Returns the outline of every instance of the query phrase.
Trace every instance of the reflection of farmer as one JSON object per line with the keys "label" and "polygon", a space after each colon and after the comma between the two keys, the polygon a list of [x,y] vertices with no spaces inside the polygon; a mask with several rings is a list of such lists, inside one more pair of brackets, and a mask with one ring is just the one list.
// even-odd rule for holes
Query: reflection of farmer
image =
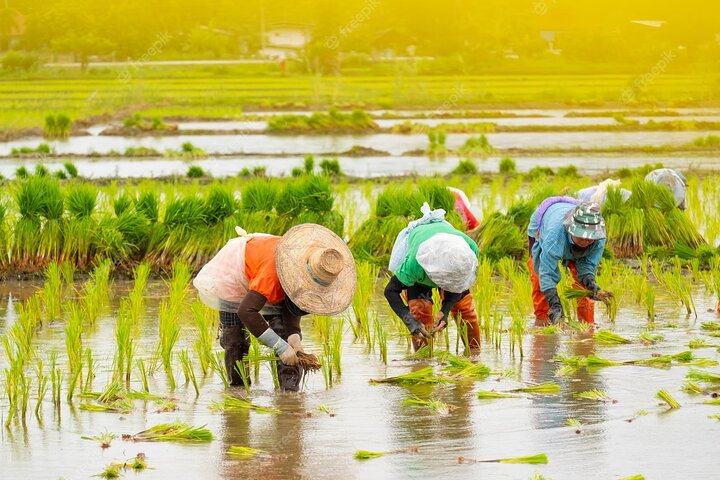
{"label": "reflection of farmer", "polygon": [[659,185],[663,185],[667,187],[671,190],[676,201],[676,205],[679,209],[684,210],[686,209],[686,179],[682,174],[674,170],[667,168],[662,168],[651,171],[645,178],[645,180],[654,182]]}
{"label": "reflection of farmer", "polygon": [[[432,336],[430,332],[442,330],[447,324],[447,317],[452,308],[462,299],[469,294],[469,289],[476,279],[478,248],[474,241],[444,220],[444,209],[431,211],[426,203],[422,209],[424,214],[422,218],[413,222],[399,234],[392,252],[389,268],[394,274],[385,290],[385,295],[394,312],[401,318],[413,336],[413,345],[416,350],[426,344],[426,338]],[[471,348],[479,348],[479,329],[476,316],[474,321],[463,318]],[[433,320],[432,311],[432,288],[442,289],[443,298],[441,310]],[[408,306],[403,302],[401,295],[403,290],[407,290]]]}
{"label": "reflection of farmer", "polygon": [[544,201],[532,215],[528,229],[528,241],[531,254],[528,263],[532,284],[532,293],[536,318],[556,323],[565,318],[557,290],[557,285],[561,279],[558,262],[562,261],[570,270],[574,279],[573,288],[585,288],[593,292],[590,298],[583,298],[578,301],[578,318],[588,323],[594,323],[594,300],[607,300],[611,293],[600,290],[595,279],[595,272],[602,257],[605,243],[605,224],[597,204],[580,202],[570,197],[550,197]]}
{"label": "reflection of farmer", "polygon": [[202,268],[193,282],[203,302],[220,312],[221,328],[220,344],[225,349],[225,365],[232,385],[242,385],[242,378],[236,368],[249,349],[248,331],[259,339],[261,343],[275,351],[279,358],[278,373],[281,389],[297,391],[303,373],[299,367],[297,353],[302,351],[300,317],[309,313],[328,315],[336,314],[346,309],[351,301],[357,283],[353,257],[342,239],[326,228],[316,224],[303,224],[292,228],[282,237],[264,234],[249,234],[237,227],[240,237],[232,239]]}

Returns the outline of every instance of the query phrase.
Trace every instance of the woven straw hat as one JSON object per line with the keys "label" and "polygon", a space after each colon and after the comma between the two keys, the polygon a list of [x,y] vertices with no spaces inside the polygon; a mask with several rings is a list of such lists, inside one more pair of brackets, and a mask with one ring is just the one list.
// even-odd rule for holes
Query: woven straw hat
{"label": "woven straw hat", "polygon": [[329,229],[320,225],[307,223],[293,227],[284,234],[278,244],[275,257],[275,261],[278,278],[285,293],[295,305],[305,312],[321,315],[333,315],[342,312],[350,305],[355,291],[357,278],[355,265],[353,257],[345,242]]}

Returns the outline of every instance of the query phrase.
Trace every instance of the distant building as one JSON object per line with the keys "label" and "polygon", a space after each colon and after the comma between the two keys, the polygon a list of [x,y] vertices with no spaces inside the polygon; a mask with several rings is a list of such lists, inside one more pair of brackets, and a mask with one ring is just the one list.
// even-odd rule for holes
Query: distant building
{"label": "distant building", "polygon": [[312,26],[308,24],[292,23],[276,23],[268,25],[263,37],[263,44],[259,54],[264,57],[271,58],[298,58],[312,39]]}

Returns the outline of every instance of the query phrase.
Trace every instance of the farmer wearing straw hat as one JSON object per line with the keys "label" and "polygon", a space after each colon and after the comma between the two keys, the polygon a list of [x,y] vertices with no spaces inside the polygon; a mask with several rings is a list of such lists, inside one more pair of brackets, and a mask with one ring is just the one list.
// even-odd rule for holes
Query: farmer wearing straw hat
{"label": "farmer wearing straw hat", "polygon": [[595,273],[603,253],[605,242],[605,223],[598,204],[580,201],[571,197],[550,197],[544,201],[532,215],[528,229],[528,238],[530,254],[528,266],[531,277],[534,308],[536,318],[541,321],[550,321],[553,325],[564,319],[564,314],[556,286],[562,278],[558,264],[561,260],[570,270],[574,279],[573,288],[584,288],[592,291],[591,297],[578,300],[578,318],[587,323],[594,323],[594,300],[608,302],[612,294],[600,289],[596,282]]}
{"label": "farmer wearing straw hat", "polygon": [[350,305],[356,285],[356,272],[352,254],[343,240],[327,228],[314,224],[301,224],[292,228],[281,237],[265,234],[248,234],[239,227],[235,227],[239,237],[230,240],[201,270],[193,282],[204,304],[220,311],[221,328],[220,343],[225,351],[225,366],[232,385],[242,385],[242,378],[238,369],[250,346],[248,332],[258,338],[261,343],[272,349],[279,356],[278,375],[282,390],[298,391],[303,372],[298,363],[297,353],[303,351],[300,317],[307,314],[332,315],[342,312]]}
{"label": "farmer wearing straw hat", "polygon": [[663,185],[667,187],[671,190],[676,201],[676,206],[681,210],[686,210],[686,179],[681,173],[675,170],[667,168],[660,168],[652,171],[646,175],[645,180],[653,182],[658,185]]}
{"label": "farmer wearing straw hat", "polygon": [[[413,346],[416,351],[424,345],[434,332],[442,330],[447,324],[448,314],[456,303],[469,294],[469,289],[476,279],[478,263],[477,259],[478,248],[474,241],[445,221],[437,220],[412,225],[402,249],[404,254],[396,263],[391,259],[391,267],[395,271],[384,292],[386,299],[395,313],[401,318],[413,337]],[[434,318],[432,312],[432,288],[443,289],[443,298],[440,312]],[[444,218],[444,211],[440,209],[430,212],[427,204],[422,207],[426,217],[435,213]],[[469,337],[479,336],[479,328],[477,332],[470,325],[467,332]],[[407,289],[408,305],[403,302],[402,293]],[[397,254],[394,247],[393,255]]]}

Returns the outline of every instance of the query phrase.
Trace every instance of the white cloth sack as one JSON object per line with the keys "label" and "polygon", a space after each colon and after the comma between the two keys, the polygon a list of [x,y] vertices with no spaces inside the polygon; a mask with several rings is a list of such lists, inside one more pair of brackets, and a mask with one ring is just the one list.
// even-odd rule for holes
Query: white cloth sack
{"label": "white cloth sack", "polygon": [[445,222],[445,217],[446,211],[442,209],[431,210],[428,203],[424,202],[421,208],[421,213],[424,215],[419,219],[409,222],[408,226],[399,233],[394,244],[390,257],[388,269],[393,272],[402,264],[408,252],[408,240],[410,232],[417,226],[437,222]]}
{"label": "white cloth sack", "polygon": [[241,227],[236,227],[236,231],[240,236],[230,240],[221,249],[199,272],[192,283],[198,291],[201,301],[209,307],[215,310],[233,313],[237,313],[241,301],[247,295],[249,283],[245,275],[245,248],[248,241],[253,238],[268,235],[262,233],[248,234]]}
{"label": "white cloth sack", "polygon": [[439,287],[448,292],[459,293],[469,289],[474,283],[477,275],[478,261],[474,252],[463,238],[457,235],[446,233],[438,233],[422,243],[417,252],[416,259],[431,280]]}
{"label": "white cloth sack", "polygon": [[676,201],[676,206],[679,208],[684,210],[686,207],[686,186],[684,176],[675,170],[667,168],[652,170],[645,178],[645,180],[654,182],[659,185],[665,185],[671,190]]}

